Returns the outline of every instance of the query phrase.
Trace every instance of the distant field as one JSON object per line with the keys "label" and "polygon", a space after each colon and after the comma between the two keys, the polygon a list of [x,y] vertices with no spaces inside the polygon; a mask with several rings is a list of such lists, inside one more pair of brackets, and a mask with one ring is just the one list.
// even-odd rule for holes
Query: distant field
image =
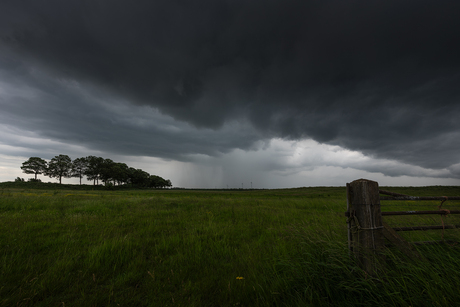
{"label": "distant field", "polygon": [[[371,306],[451,306],[460,301],[459,284],[460,246],[441,245],[418,247],[429,261],[416,264],[394,249],[388,249],[388,272],[374,280],[359,271],[348,257],[346,219],[343,214],[346,209],[345,187],[322,187],[272,190],[105,190],[101,188],[0,183],[0,306]],[[396,192],[414,195],[451,196],[460,195],[460,187],[429,187],[425,188],[384,188]],[[426,209],[436,210],[438,202],[382,202],[382,211]],[[395,217],[386,219],[391,225],[426,224],[441,225],[440,216],[409,218]],[[442,231],[404,233],[409,240],[421,241],[442,239]],[[460,231],[445,230],[444,239],[460,241]],[[460,210],[460,202],[448,201],[443,208]],[[449,216],[443,219],[448,224],[460,224],[458,216]]]}

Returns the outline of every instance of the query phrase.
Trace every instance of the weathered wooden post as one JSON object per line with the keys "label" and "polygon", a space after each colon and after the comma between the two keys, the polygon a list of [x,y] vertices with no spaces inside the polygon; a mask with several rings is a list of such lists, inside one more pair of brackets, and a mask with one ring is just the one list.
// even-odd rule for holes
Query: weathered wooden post
{"label": "weathered wooden post", "polygon": [[378,268],[378,262],[384,263],[382,253],[384,246],[384,240],[380,204],[380,200],[378,183],[374,181],[364,179],[360,179],[347,184],[347,201],[349,216],[349,239],[350,249],[357,260],[360,267],[370,275],[376,275]]}

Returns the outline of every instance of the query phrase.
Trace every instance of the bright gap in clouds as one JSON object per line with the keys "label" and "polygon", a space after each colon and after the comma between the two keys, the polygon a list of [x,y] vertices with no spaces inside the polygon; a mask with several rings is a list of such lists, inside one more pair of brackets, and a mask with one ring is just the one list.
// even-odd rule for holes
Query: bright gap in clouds
{"label": "bright gap in clouds", "polygon": [[[280,139],[272,139],[269,146],[265,146],[253,151],[235,150],[221,157],[195,156],[194,161],[185,167],[187,175],[182,178],[188,178],[188,174],[199,173],[195,177],[195,182],[188,182],[190,187],[198,187],[203,186],[210,187],[237,188],[253,186],[255,188],[283,188],[309,186],[343,186],[348,182],[361,178],[365,178],[378,181],[380,185],[416,186],[437,185],[454,185],[459,184],[460,180],[453,178],[450,170],[432,170],[388,160],[367,157],[358,152],[344,149],[338,146],[320,144],[312,140],[296,141],[288,141]],[[390,176],[384,175],[381,170],[385,170]]]}
{"label": "bright gap in clouds", "polygon": [[[413,186],[440,185],[459,185],[460,180],[452,177],[449,169],[435,170],[422,168],[384,159],[374,159],[357,152],[325,144],[320,144],[312,140],[292,141],[273,139],[267,144],[259,144],[259,148],[249,151],[238,149],[216,157],[204,155],[190,155],[188,161],[166,160],[154,157],[117,155],[91,150],[82,147],[54,141],[40,139],[36,136],[33,143],[46,144],[47,150],[42,153],[48,156],[67,154],[73,159],[89,155],[95,155],[125,163],[134,168],[140,168],[148,172],[171,180],[174,187],[195,188],[257,188],[285,188],[309,186],[342,186],[356,179],[365,178],[377,181],[380,185]],[[0,142],[0,181],[13,181],[16,177],[27,178],[32,176],[22,173],[20,165],[31,156],[41,156],[34,148],[17,147]],[[79,178],[63,179],[63,183],[78,184]],[[41,174],[40,179],[45,182],[58,182]],[[82,183],[89,184],[93,183],[84,179]],[[384,175],[381,170],[385,170],[390,176]],[[3,134],[3,139],[12,138]]]}

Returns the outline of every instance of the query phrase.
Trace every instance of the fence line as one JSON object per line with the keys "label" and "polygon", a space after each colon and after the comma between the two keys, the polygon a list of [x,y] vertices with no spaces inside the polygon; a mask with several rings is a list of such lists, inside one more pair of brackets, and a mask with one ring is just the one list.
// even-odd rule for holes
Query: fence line
{"label": "fence line", "polygon": [[[436,230],[453,229],[460,228],[460,225],[444,225],[442,217],[451,214],[460,214],[460,210],[453,210],[441,209],[442,204],[447,200],[460,200],[460,196],[423,197],[406,195],[378,189],[378,183],[370,180],[360,179],[347,184],[347,210],[344,215],[347,217],[348,231],[348,244],[350,255],[354,256],[361,268],[373,276],[379,268],[378,263],[384,263],[383,254],[382,252],[385,247],[385,238],[407,255],[412,258],[422,260],[425,258],[412,246],[422,244],[433,244],[438,243],[441,241],[415,242],[410,243],[397,234],[397,231]],[[391,227],[383,221],[382,216],[409,215],[426,215],[429,214],[435,214],[441,216],[442,226],[423,226],[401,227]],[[428,200],[436,200],[441,201],[437,211],[399,211],[381,212],[381,208],[380,200],[409,200],[413,201]],[[379,194],[388,195],[391,197],[383,197]]]}

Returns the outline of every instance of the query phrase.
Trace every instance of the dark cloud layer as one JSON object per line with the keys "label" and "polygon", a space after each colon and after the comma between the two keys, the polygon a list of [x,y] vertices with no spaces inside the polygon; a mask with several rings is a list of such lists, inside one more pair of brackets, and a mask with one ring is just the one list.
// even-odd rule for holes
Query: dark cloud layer
{"label": "dark cloud layer", "polygon": [[[220,129],[227,123],[236,120],[248,120],[259,131],[258,138],[282,137],[289,139],[309,138],[363,152],[369,155],[397,160],[429,168],[443,168],[459,162],[460,102],[460,1],[381,1],[219,0],[93,1],[4,1],[0,5],[0,50],[14,53],[14,58],[38,65],[56,76],[76,79],[119,95],[133,104],[153,106],[166,114],[200,128]],[[249,138],[241,137],[243,144],[228,141],[217,150],[224,152],[232,147],[247,148],[257,139],[253,135]],[[210,154],[191,145],[165,149]]]}

